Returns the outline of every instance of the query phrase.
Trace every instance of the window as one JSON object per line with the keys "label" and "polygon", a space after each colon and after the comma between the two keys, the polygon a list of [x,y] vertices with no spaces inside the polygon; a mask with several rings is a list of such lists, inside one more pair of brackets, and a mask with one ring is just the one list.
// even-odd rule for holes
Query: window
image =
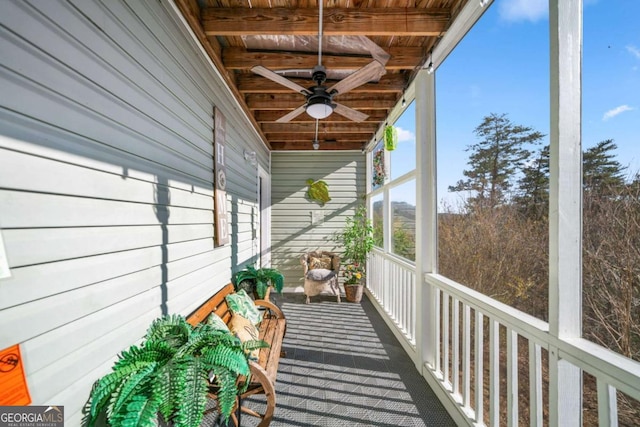
{"label": "window", "polygon": [[415,104],[413,101],[406,109],[398,120],[394,123],[398,136],[398,141],[397,148],[390,152],[390,180],[394,180],[409,172],[414,171],[416,167],[415,127]]}
{"label": "window", "polygon": [[416,211],[415,201],[416,199],[416,182],[415,179],[390,189],[391,216],[392,244],[391,252],[409,260],[415,261]]}
{"label": "window", "polygon": [[[398,133],[398,143],[395,149],[391,151],[386,150],[381,140],[371,152],[372,174],[372,192],[370,196],[374,233],[375,246],[410,261],[415,261],[415,236],[416,232],[415,219],[416,183],[415,174],[416,160],[415,125],[415,110],[414,103],[410,103],[394,124]],[[385,236],[389,236],[390,242],[385,242]],[[384,229],[389,226],[389,230]]]}
{"label": "window", "polygon": [[384,195],[380,194],[372,198],[371,206],[372,218],[374,242],[375,246],[380,248],[384,248],[383,215],[383,196]]}

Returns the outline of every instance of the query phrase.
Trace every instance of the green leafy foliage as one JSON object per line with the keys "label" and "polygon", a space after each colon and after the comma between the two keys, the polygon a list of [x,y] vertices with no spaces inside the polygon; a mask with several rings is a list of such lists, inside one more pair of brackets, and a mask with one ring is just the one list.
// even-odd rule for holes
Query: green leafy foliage
{"label": "green leafy foliage", "polygon": [[369,253],[373,248],[374,241],[373,234],[373,227],[371,221],[368,217],[365,205],[360,205],[355,210],[354,217],[348,217],[344,228],[341,232],[337,233],[334,240],[343,244],[343,248],[344,259],[352,263],[363,265],[365,264]]}
{"label": "green leafy foliage", "polygon": [[[251,265],[247,265],[244,270],[237,272],[234,276],[233,281],[236,291],[243,289],[249,293],[255,291],[259,299],[264,299],[268,286],[273,286],[278,293],[281,293],[284,285],[284,276],[279,270],[271,268],[263,268],[257,269]],[[248,282],[250,285],[246,286]]]}
{"label": "green leafy foliage", "polygon": [[309,187],[306,194],[309,199],[318,202],[322,206],[331,200],[329,193],[328,185],[325,181],[321,180],[314,181],[313,179],[309,179],[305,182]]}
{"label": "green leafy foliage", "polygon": [[[211,385],[220,389],[218,405],[224,418],[228,418],[234,406],[236,397],[239,392],[238,377],[249,377],[250,371],[245,349],[262,347],[267,345],[261,341],[242,343],[228,332],[217,330],[204,323],[193,328],[182,316],[173,315],[156,319],[150,326],[142,343],[131,347],[121,353],[111,372],[97,381],[92,391],[89,405],[88,426],[94,426],[103,413],[112,427],[143,427],[156,425],[159,413],[177,427],[195,427],[200,425],[206,404],[207,393]],[[216,373],[212,385],[208,380],[209,372]]]}

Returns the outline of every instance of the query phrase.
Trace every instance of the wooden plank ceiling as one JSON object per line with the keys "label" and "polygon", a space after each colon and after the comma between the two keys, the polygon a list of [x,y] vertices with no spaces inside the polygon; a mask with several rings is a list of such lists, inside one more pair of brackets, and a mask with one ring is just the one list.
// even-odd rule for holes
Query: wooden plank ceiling
{"label": "wooden plank ceiling", "polygon": [[337,93],[332,101],[367,115],[366,121],[357,122],[335,112],[317,122],[305,112],[285,123],[276,120],[306,104],[306,95],[253,72],[251,67],[262,66],[307,89],[316,85],[311,76],[311,70],[318,64],[319,2],[315,0],[176,0],[183,14],[238,99],[267,145],[273,150],[310,150],[317,134],[320,150],[362,150],[371,139],[421,67],[426,67],[430,51],[444,34],[467,0],[324,0],[323,6],[321,63],[326,68],[327,80],[323,86],[330,87],[375,60],[382,63],[386,72],[374,81],[365,82],[345,93]]}

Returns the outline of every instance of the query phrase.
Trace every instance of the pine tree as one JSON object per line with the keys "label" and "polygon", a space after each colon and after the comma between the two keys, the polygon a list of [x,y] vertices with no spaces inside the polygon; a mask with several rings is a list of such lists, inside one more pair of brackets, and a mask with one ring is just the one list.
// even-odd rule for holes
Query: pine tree
{"label": "pine tree", "polygon": [[482,122],[474,131],[480,141],[467,147],[466,151],[471,152],[468,164],[471,169],[462,171],[467,180],[461,180],[454,186],[449,186],[449,191],[470,191],[475,194],[468,200],[471,208],[492,208],[508,201],[509,193],[516,175],[521,170],[532,153],[524,147],[529,144],[534,145],[539,143],[544,135],[528,127],[513,124],[508,118],[506,114],[499,115],[492,113],[484,118]]}
{"label": "pine tree", "polygon": [[615,158],[613,151],[617,149],[617,146],[612,139],[607,139],[584,151],[583,156],[583,186],[585,191],[596,192],[601,194],[613,192],[624,185],[624,177],[623,172],[626,168],[621,165]]}
{"label": "pine tree", "polygon": [[532,163],[523,168],[523,176],[518,182],[519,193],[516,199],[516,202],[524,213],[535,219],[540,219],[546,217],[548,212],[549,182],[549,146],[547,145],[540,150]]}

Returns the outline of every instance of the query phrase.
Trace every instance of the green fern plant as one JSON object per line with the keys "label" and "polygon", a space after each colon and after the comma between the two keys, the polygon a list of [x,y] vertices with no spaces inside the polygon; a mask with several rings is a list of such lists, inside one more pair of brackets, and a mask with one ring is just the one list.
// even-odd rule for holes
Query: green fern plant
{"label": "green fern plant", "polygon": [[268,286],[273,286],[278,293],[281,293],[284,285],[284,276],[279,270],[271,268],[261,268],[257,269],[251,265],[247,265],[244,270],[237,272],[234,276],[233,281],[236,291],[243,289],[249,293],[255,291],[259,299],[263,299],[266,294]]}
{"label": "green fern plant", "polygon": [[101,415],[105,414],[109,425],[114,427],[129,426],[156,426],[159,413],[167,421],[171,421],[177,427],[198,427],[202,420],[209,388],[209,374],[214,374],[213,381],[217,388],[218,404],[222,416],[227,420],[233,409],[238,394],[244,391],[237,380],[240,375],[248,379],[241,384],[248,384],[250,373],[247,357],[250,350],[267,346],[263,341],[251,341],[243,343],[227,331],[218,330],[207,324],[200,324],[193,328],[182,316],[174,315],[156,319],[150,326],[141,344],[132,346],[121,353],[111,372],[97,381],[93,388],[90,399],[87,425],[94,426]]}

